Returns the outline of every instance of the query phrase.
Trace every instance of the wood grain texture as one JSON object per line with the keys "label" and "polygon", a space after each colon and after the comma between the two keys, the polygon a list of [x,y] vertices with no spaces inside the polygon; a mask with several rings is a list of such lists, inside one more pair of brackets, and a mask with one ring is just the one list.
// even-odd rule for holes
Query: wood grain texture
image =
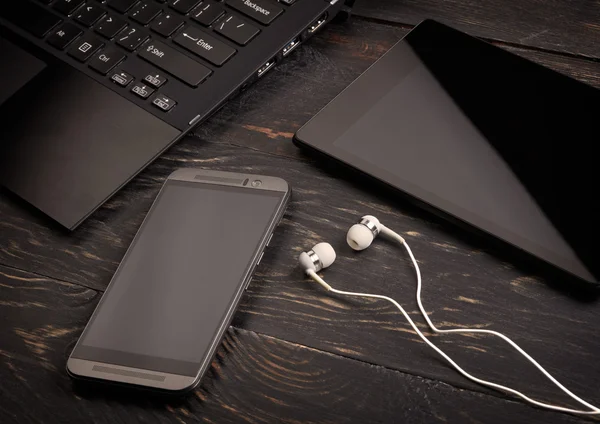
{"label": "wood grain texture", "polygon": [[412,26],[427,18],[434,19],[475,36],[521,45],[529,46],[593,58],[600,58],[600,8],[596,0],[569,1],[557,0],[480,0],[476,1],[450,0],[443,1],[431,0],[374,0],[362,1],[356,2],[355,15]]}
{"label": "wood grain texture", "polygon": [[[347,24],[329,26],[324,33],[296,51],[289,59],[249,91],[230,102],[219,114],[196,130],[196,138],[190,138],[162,157],[161,165],[143,173],[88,220],[78,231],[71,233],[63,230],[51,221],[5,191],[0,191],[0,263],[101,289],[116,267],[157,191],[163,178],[180,164],[211,167],[225,161],[232,166],[228,169],[251,169],[252,159],[260,156],[263,164],[268,165],[270,155],[282,156],[309,163],[314,163],[290,142],[294,132],[323,107],[405,34],[406,30],[358,20]],[[527,50],[511,48],[512,51],[600,88],[600,63]],[[255,153],[242,150],[212,150],[213,157],[206,155],[204,145],[209,142],[247,147]],[[226,155],[238,155],[235,159]],[[273,172],[274,167],[265,171]]]}
{"label": "wood grain texture", "polygon": [[[290,63],[274,70],[255,87],[232,101],[207,124],[198,129],[196,138],[188,138],[185,143],[163,155],[157,172],[144,172],[143,176],[136,179],[88,220],[74,234],[66,231],[16,198],[0,188],[0,262],[9,265],[61,279],[103,289],[107,276],[111,275],[121,258],[122,251],[127,247],[165,176],[184,162],[207,167],[230,163],[230,169],[251,169],[254,164],[253,159],[260,156],[268,162],[270,155],[261,155],[258,151],[300,159],[302,154],[289,142],[294,132],[401,37],[404,32],[367,23],[367,27],[333,26],[336,32],[326,33],[328,41],[324,42],[318,37],[310,44],[297,50],[290,58]],[[212,156],[197,153],[205,150],[204,143],[214,141],[228,145],[249,147],[255,152],[244,149],[219,151],[217,146],[211,152]],[[107,245],[120,252],[114,256],[105,257]],[[363,43],[358,40],[363,35],[367,38]]]}
{"label": "wood grain texture", "polygon": [[[232,101],[216,116],[150,166],[73,233],[66,232],[10,194],[0,189],[0,263],[10,267],[0,267],[1,371],[0,422],[26,421],[169,422],[479,422],[575,422],[571,416],[543,413],[466,382],[424,346],[392,307],[385,303],[330,297],[305,279],[296,263],[297,254],[320,241],[330,241],[338,251],[338,262],[324,276],[338,288],[379,292],[397,298],[424,328],[416,310],[414,273],[402,251],[379,240],[369,251],[354,255],[344,244],[345,232],[360,214],[373,213],[406,237],[424,269],[424,305],[441,328],[473,324],[504,332],[515,339],[571,389],[593,403],[600,404],[600,342],[596,331],[600,307],[596,298],[583,299],[555,280],[543,280],[534,269],[512,264],[513,258],[400,200],[393,200],[363,182],[356,181],[305,155],[289,142],[294,132],[406,33],[409,28],[358,18],[346,24],[330,26],[249,91]],[[278,175],[288,180],[295,189],[292,203],[266,254],[233,324],[240,330],[231,331],[207,383],[183,404],[157,404],[143,397],[101,395],[94,391],[75,394],[62,368],[69,352],[98,299],[97,290],[104,290],[166,176],[177,167],[195,167]],[[567,404],[566,399],[508,347],[487,337],[443,336],[434,340],[471,371],[517,387],[536,397]],[[503,48],[600,88],[600,62],[501,44]],[[472,34],[503,41],[497,34],[523,32],[522,20],[488,27],[476,12],[471,16],[480,23],[463,27]],[[385,9],[388,16],[400,16],[414,1],[372,1],[359,3],[361,14],[371,5],[373,15]],[[454,1],[439,3],[439,14],[456,5]],[[524,15],[536,29],[537,10]],[[548,34],[542,34],[526,44],[532,46]],[[588,2],[579,3],[572,10],[584,10]],[[454,26],[465,23],[457,17]]]}
{"label": "wood grain texture", "polygon": [[98,293],[92,290],[0,266],[0,294],[3,325],[0,329],[0,376],[2,383],[0,387],[0,423],[73,422],[120,423],[146,422],[177,423],[373,423],[498,422],[529,423],[533,422],[574,423],[581,420],[565,414],[555,414],[483,394],[465,392],[445,384],[344,358],[244,330],[230,329],[207,376],[197,390],[180,399],[167,399],[130,391],[93,385],[74,385],[64,370],[66,359],[86,321],[99,299]]}
{"label": "wood grain texture", "polygon": [[[600,401],[600,392],[589,392],[591,382],[600,380],[600,367],[595,366],[594,356],[600,351],[600,340],[595,335],[599,307],[597,302],[584,303],[556,291],[533,276],[486,252],[484,244],[471,244],[448,224],[425,218],[422,212],[405,203],[384,201],[364,185],[355,184],[312,164],[226,144],[205,142],[197,149],[198,140],[188,139],[160,159],[110,202],[108,207],[73,234],[83,247],[78,261],[62,257],[54,258],[65,266],[60,278],[100,289],[106,286],[165,177],[176,167],[208,165],[213,169],[228,170],[250,169],[254,172],[282,176],[295,188],[292,202],[240,309],[238,326],[316,348],[476,390],[483,389],[467,382],[443,363],[416,337],[394,309],[383,302],[350,301],[330,297],[308,282],[297,265],[297,254],[320,241],[330,241],[339,253],[338,263],[328,271],[326,278],[339,288],[388,294],[398,299],[411,311],[417,310],[414,303],[415,276],[401,249],[379,242],[358,256],[345,245],[345,232],[358,216],[371,212],[407,237],[423,267],[425,288],[424,301],[436,322],[444,328],[465,325],[478,325],[506,332],[564,381],[577,393],[587,393],[592,400]],[[505,345],[487,338],[455,336],[435,339],[462,364],[468,364],[471,371],[526,390],[531,394],[558,402],[566,400]],[[65,249],[76,249],[53,237],[40,245],[54,245],[62,256]],[[93,247],[93,258],[88,257],[89,246]],[[120,242],[115,244],[114,234],[119,234]]]}
{"label": "wood grain texture", "polygon": [[[195,131],[201,139],[219,141],[253,148],[265,152],[306,160],[300,151],[289,142],[296,131],[408,32],[405,28],[383,25],[355,18],[347,24],[328,26],[321,34],[299,49],[248,92],[229,103],[222,111]],[[600,62],[568,57],[554,54],[498,44],[502,48],[592,86],[600,89]]]}
{"label": "wood grain texture", "polygon": [[594,61],[578,58],[567,58],[564,56],[553,54],[546,52],[533,50],[500,44],[496,43],[497,46],[544,66],[596,88],[600,88],[600,61]]}

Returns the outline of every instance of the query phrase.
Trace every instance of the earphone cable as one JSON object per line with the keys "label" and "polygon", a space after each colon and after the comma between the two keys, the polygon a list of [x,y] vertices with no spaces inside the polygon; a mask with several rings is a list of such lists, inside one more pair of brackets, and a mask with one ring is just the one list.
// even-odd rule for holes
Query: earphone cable
{"label": "earphone cable", "polygon": [[[474,329],[464,328],[466,329],[438,329],[433,323],[425,310],[421,300],[422,282],[422,278],[419,266],[410,248],[406,242],[400,235],[397,239],[405,248],[414,266],[417,277],[417,290],[416,297],[419,309],[430,328],[435,332],[440,334],[447,333],[474,333],[494,335],[502,339],[508,343],[540,370],[546,377],[566,394],[576,401],[591,409],[593,411],[579,411],[566,408],[561,410],[583,414],[600,414],[600,409],[582,399],[573,393],[558,381],[533,358],[524,350],[508,337],[501,333],[492,330]],[[532,399],[527,398],[515,391],[510,392],[530,401]],[[509,389],[503,386],[499,386],[504,390]],[[542,404],[547,407],[547,404]]]}
{"label": "earphone cable", "polygon": [[506,341],[538,368],[544,375],[572,399],[591,409],[590,411],[585,411],[562,407],[535,400],[516,390],[502,385],[478,378],[470,374],[461,367],[445,353],[428,339],[419,329],[403,307],[393,299],[387,296],[338,290],[333,288],[327,283],[312,269],[308,269],[307,273],[327,290],[341,295],[357,297],[380,299],[388,301],[398,308],[420,338],[440,355],[461,374],[467,378],[479,384],[501,391],[510,393],[530,403],[543,408],[563,412],[586,415],[600,414],[600,409],[583,400],[568,390],[552,376],[538,363],[512,340],[500,333],[491,330],[473,329],[454,329],[440,330],[433,324],[422,305],[421,298],[422,279],[420,269],[411,249],[403,238],[388,228],[386,232],[405,247],[411,259],[417,275],[417,301],[420,310],[432,331],[439,333],[481,333],[495,335]]}

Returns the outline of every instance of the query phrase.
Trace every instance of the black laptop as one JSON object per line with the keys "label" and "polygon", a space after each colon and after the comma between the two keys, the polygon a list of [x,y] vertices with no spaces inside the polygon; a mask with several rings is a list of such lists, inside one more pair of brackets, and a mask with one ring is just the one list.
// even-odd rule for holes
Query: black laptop
{"label": "black laptop", "polygon": [[120,188],[166,149],[251,83],[259,79],[342,10],[344,0],[123,0],[9,0],[0,6],[0,183],[69,229],[73,229]]}

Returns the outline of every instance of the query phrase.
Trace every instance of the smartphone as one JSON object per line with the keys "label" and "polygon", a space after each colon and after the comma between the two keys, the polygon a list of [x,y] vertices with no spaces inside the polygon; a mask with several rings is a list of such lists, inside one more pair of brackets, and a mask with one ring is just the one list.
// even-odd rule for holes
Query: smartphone
{"label": "smartphone", "polygon": [[198,384],[207,370],[268,243],[288,204],[291,194],[290,186],[281,178],[194,169],[181,169],[170,175],[163,186],[71,354],[67,362],[67,370],[72,377],[122,383],[174,393],[191,390]]}

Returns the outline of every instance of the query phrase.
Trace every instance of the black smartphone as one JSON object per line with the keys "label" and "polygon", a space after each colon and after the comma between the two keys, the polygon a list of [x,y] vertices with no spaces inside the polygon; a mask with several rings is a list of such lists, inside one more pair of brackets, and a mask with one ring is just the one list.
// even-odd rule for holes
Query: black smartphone
{"label": "black smartphone", "polygon": [[291,195],[290,186],[281,178],[194,169],[181,169],[170,175],[158,195],[67,362],[67,370],[72,377],[117,382],[170,392],[184,392],[195,387],[209,367],[218,346],[228,327],[251,276],[283,215]]}

